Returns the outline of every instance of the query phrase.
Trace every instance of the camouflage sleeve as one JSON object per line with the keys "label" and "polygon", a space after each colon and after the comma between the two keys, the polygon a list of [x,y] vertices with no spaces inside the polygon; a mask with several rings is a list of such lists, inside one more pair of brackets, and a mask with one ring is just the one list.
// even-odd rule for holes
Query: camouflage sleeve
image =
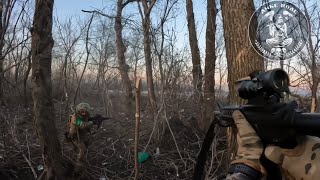
{"label": "camouflage sleeve", "polygon": [[93,122],[91,121],[87,121],[89,122],[81,122],[79,126],[79,129],[86,129],[91,128],[91,127],[93,124]]}
{"label": "camouflage sleeve", "polygon": [[290,180],[295,179],[312,180],[319,179],[320,175],[320,138],[313,136],[306,136],[297,138],[298,144],[294,149],[285,149],[275,146],[267,146],[265,153],[266,157],[270,160],[276,163],[282,167],[282,172],[286,179]]}
{"label": "camouflage sleeve", "polygon": [[259,180],[257,179],[253,179],[250,177],[242,173],[235,173],[231,174],[228,174],[225,180]]}
{"label": "camouflage sleeve", "polygon": [[77,116],[73,115],[69,117],[69,133],[71,134],[75,134],[77,130],[76,121],[76,117]]}
{"label": "camouflage sleeve", "polygon": [[75,127],[73,128],[78,127],[80,129],[85,129],[90,128],[93,124],[93,122],[91,121],[83,121],[79,119],[77,119],[77,118],[74,114],[71,118],[71,127]]}

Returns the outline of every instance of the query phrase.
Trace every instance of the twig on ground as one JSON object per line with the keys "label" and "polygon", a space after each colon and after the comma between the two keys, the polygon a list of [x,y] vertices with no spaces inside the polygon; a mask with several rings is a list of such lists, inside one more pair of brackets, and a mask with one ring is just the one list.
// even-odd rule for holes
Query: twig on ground
{"label": "twig on ground", "polygon": [[31,162],[23,153],[22,156],[23,156],[25,160],[28,164],[32,172],[35,179],[37,179],[37,175],[34,168],[33,167]]}
{"label": "twig on ground", "polygon": [[171,128],[166,115],[166,110],[165,112],[165,119],[168,126],[170,132],[173,138],[177,151],[181,159],[185,166],[186,168],[186,164],[185,161],[184,161],[179,149],[179,148],[174,135]]}

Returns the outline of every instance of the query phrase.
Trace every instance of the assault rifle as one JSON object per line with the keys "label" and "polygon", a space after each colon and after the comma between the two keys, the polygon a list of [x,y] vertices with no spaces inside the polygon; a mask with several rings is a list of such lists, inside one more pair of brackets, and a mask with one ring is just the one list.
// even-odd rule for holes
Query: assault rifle
{"label": "assault rifle", "polygon": [[[92,117],[89,117],[88,121],[92,121],[94,125],[97,125],[97,130],[98,130],[104,120],[112,119],[109,117],[102,117],[102,116],[98,114]],[[65,132],[64,134],[66,142],[67,141],[71,141],[69,134],[69,132]]]}
{"label": "assault rifle", "polygon": [[89,118],[88,120],[93,122],[94,125],[97,125],[97,128],[98,130],[104,120],[112,119],[109,117],[103,117],[99,114],[98,114],[94,116]]}
{"label": "assault rifle", "polygon": [[[217,102],[220,111],[214,114],[215,118],[210,127],[203,142],[202,148],[199,154],[195,170],[194,179],[198,180],[203,178],[202,175],[206,160],[206,156],[212,142],[215,133],[214,130],[215,124],[225,127],[235,126],[232,116],[233,111],[240,110],[257,133],[257,134],[265,145],[272,144],[284,148],[294,148],[297,144],[297,136],[304,135],[320,136],[320,113],[306,113],[300,110],[297,110],[298,105],[296,101],[292,101],[288,103],[281,103],[280,100],[284,97],[284,93],[290,93],[289,88],[289,78],[287,73],[281,69],[275,69],[266,72],[256,71],[250,74],[250,78],[239,82],[238,94],[242,99],[246,99],[248,103],[241,106],[224,106],[221,102]],[[261,160],[263,162],[266,169],[272,177],[268,177],[268,179],[278,179],[281,177],[279,169],[276,164],[275,164],[263,156]]]}

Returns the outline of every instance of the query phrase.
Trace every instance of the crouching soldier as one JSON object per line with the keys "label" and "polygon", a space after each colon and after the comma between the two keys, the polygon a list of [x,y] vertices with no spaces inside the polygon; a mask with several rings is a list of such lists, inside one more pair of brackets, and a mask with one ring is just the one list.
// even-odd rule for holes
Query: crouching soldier
{"label": "crouching soldier", "polygon": [[87,149],[90,141],[89,136],[90,130],[93,125],[97,125],[98,129],[102,122],[103,121],[111,118],[107,117],[102,117],[101,115],[97,115],[93,117],[90,117],[89,108],[90,110],[90,105],[87,103],[81,103],[76,106],[76,110],[74,115],[70,115],[68,123],[68,133],[66,133],[67,139],[73,143],[78,152],[77,161],[78,165],[82,165],[87,162],[85,157],[87,152]]}
{"label": "crouching soldier", "polygon": [[73,144],[76,148],[78,152],[77,161],[78,164],[81,164],[85,162],[85,157],[89,143],[89,139],[88,134],[89,133],[91,128],[94,123],[93,121],[89,121],[89,117],[90,117],[89,111],[90,107],[88,103],[81,103],[76,106],[76,110],[74,114],[70,115],[68,125],[69,123],[69,129],[68,138]]}

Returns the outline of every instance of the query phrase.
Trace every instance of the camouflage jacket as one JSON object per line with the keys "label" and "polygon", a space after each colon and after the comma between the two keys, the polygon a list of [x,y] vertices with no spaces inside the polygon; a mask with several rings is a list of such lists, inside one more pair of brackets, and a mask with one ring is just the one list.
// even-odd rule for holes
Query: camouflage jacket
{"label": "camouflage jacket", "polygon": [[92,121],[88,121],[89,117],[83,118],[75,114],[72,115],[70,115],[69,120],[69,134],[70,138],[76,138],[78,136],[82,136],[89,132],[91,127],[93,124],[93,122]]}

